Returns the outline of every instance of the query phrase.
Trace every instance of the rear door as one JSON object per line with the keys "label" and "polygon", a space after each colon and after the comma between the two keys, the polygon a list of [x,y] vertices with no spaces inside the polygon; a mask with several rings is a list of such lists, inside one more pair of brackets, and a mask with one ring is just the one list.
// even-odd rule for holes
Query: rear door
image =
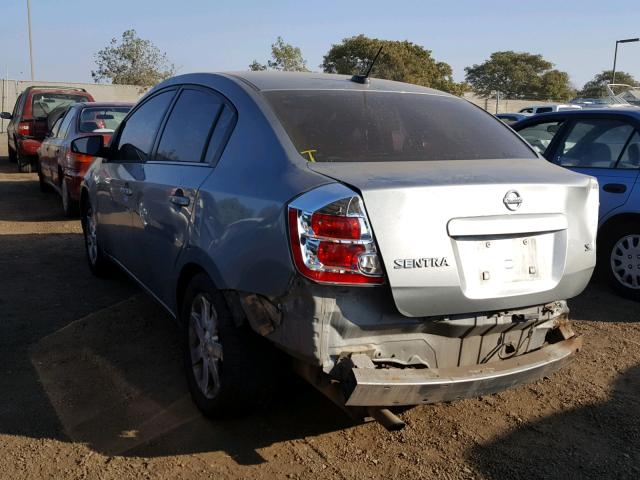
{"label": "rear door", "polygon": [[12,113],[12,117],[7,126],[7,133],[9,146],[15,151],[17,151],[17,145],[15,141],[16,129],[21,117],[24,103],[25,95],[23,91],[18,97]]}
{"label": "rear door", "polygon": [[555,146],[553,153],[549,155],[554,163],[569,169],[598,178],[600,190],[600,203],[599,218],[603,217],[626,202],[638,176],[638,167],[633,165],[633,151],[629,152],[629,146],[635,144],[632,140],[636,134],[634,126],[622,117],[601,117],[582,118],[572,121]]}
{"label": "rear door", "polygon": [[63,118],[61,117],[56,121],[52,127],[50,134],[42,143],[38,151],[39,173],[46,178],[50,178],[49,159],[50,144],[56,135],[60,128]]}
{"label": "rear door", "polygon": [[47,139],[45,148],[42,149],[46,151],[46,159],[43,163],[43,167],[46,171],[46,175],[50,178],[55,185],[60,185],[58,162],[62,147],[67,134],[72,127],[71,125],[75,117],[76,110],[72,108],[66,112],[62,119],[59,127],[56,131],[52,131],[52,136]]}
{"label": "rear door", "polygon": [[140,259],[141,253],[133,248],[132,212],[141,210],[138,201],[133,194],[133,185],[144,180],[143,163],[149,159],[158,130],[176,93],[175,89],[161,91],[138,105],[124,121],[112,146],[112,153],[108,161],[103,161],[98,186],[98,226],[100,239],[108,253],[139,278],[141,263]]}
{"label": "rear door", "polygon": [[161,130],[152,158],[144,164],[142,177],[133,181],[132,185],[138,206],[133,214],[134,249],[138,252],[145,265],[139,265],[140,279],[164,304],[170,304],[174,293],[174,284],[171,280],[180,253],[187,243],[199,187],[212,171],[216,156],[229,118],[233,113],[232,108],[222,96],[210,90],[193,86],[182,88]]}

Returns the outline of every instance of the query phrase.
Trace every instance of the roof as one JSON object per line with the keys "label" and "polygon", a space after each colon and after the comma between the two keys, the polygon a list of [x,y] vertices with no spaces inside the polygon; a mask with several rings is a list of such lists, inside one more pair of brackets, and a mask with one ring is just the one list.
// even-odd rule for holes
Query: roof
{"label": "roof", "polygon": [[71,105],[71,106],[90,107],[131,107],[136,104],[133,102],[78,102]]}
{"label": "roof", "polygon": [[574,109],[538,114],[531,116],[512,125],[512,126],[522,124],[534,122],[544,119],[553,119],[559,117],[577,116],[580,117],[593,117],[614,114],[628,116],[640,120],[640,108],[631,106],[625,107],[582,109]]}
{"label": "roof", "polygon": [[259,71],[222,72],[223,75],[237,79],[259,91],[286,90],[342,90],[365,91],[385,91],[418,93],[447,96],[452,96],[447,93],[437,90],[412,84],[380,79],[370,78],[370,84],[362,84],[350,81],[351,75],[318,73]]}

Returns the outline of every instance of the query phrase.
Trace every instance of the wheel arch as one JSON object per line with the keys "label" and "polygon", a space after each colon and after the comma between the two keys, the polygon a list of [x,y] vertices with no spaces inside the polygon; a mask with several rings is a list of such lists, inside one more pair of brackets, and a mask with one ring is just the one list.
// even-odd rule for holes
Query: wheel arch
{"label": "wheel arch", "polygon": [[623,224],[637,222],[640,226],[640,212],[626,212],[624,213],[620,213],[607,219],[598,230],[598,244],[600,245],[614,229]]}
{"label": "wheel arch", "polygon": [[225,285],[217,269],[211,260],[203,259],[199,254],[193,254],[183,261],[176,278],[174,302],[174,310],[176,313],[176,317],[180,322],[182,304],[187,287],[193,277],[201,273],[207,275],[213,283],[217,290],[221,290],[225,289]]}

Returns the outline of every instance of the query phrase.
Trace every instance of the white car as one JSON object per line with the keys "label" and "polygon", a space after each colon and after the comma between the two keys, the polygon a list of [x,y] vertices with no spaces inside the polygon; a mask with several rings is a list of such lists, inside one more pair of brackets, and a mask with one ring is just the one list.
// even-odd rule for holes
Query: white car
{"label": "white car", "polygon": [[581,109],[582,107],[578,105],[566,104],[545,104],[543,105],[536,105],[528,107],[522,109],[517,113],[531,114],[535,114],[555,112],[565,110]]}

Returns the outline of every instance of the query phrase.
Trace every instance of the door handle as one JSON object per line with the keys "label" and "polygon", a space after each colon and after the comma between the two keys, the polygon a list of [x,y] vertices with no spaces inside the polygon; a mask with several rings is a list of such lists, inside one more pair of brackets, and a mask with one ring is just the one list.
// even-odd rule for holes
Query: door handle
{"label": "door handle", "polygon": [[128,183],[124,183],[126,184],[121,188],[121,192],[125,195],[127,196],[131,196],[133,193],[133,192]]}
{"label": "door handle", "polygon": [[169,198],[170,202],[174,204],[175,205],[182,207],[186,207],[190,204],[190,200],[188,197],[184,196],[184,193],[182,189],[176,189],[173,193]]}
{"label": "door handle", "polygon": [[625,193],[627,189],[626,185],[622,184],[614,183],[610,183],[603,186],[603,190],[610,193],[619,193],[617,194]]}

